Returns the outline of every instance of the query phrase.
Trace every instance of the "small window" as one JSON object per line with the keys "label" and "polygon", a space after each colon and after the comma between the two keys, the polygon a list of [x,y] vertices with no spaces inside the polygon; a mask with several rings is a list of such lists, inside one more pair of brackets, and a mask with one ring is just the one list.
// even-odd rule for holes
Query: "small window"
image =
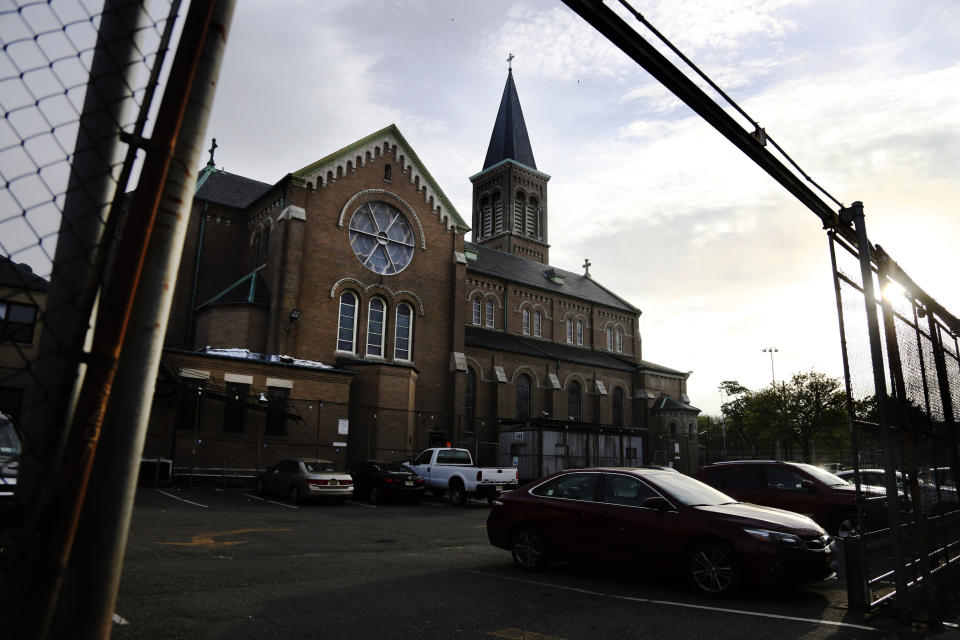
{"label": "small window", "polygon": [[37,306],[10,302],[0,302],[0,342],[10,342],[24,344],[33,344],[34,334],[37,315]]}
{"label": "small window", "polygon": [[529,309],[524,308],[522,311],[522,332],[525,336],[530,334],[530,313]]}
{"label": "small window", "polygon": [[599,477],[598,473],[570,473],[558,477],[533,489],[531,493],[538,496],[560,498],[585,501],[595,501],[596,491]]}
{"label": "small window", "polygon": [[571,381],[568,386],[567,390],[568,396],[568,415],[570,420],[579,422],[581,419],[581,385],[576,381]]}
{"label": "small window", "polygon": [[412,326],[413,313],[411,308],[407,303],[402,303],[397,306],[396,315],[395,349],[394,358],[398,360],[411,361],[411,348]]}
{"label": "small window", "polygon": [[494,317],[494,305],[493,301],[487,300],[485,305],[486,309],[486,326],[491,328],[495,326]]}
{"label": "small window", "polygon": [[623,331],[618,328],[615,335],[616,342],[615,343],[616,352],[621,353],[623,352]]}
{"label": "small window", "polygon": [[355,349],[356,315],[356,296],[350,292],[346,292],[341,295],[340,302],[338,334],[337,350],[347,352],[353,353]]}
{"label": "small window", "polygon": [[607,350],[611,351],[614,349],[613,338],[613,332],[611,328],[607,327],[605,331],[606,338]]}
{"label": "small window", "polygon": [[478,296],[472,300],[472,318],[473,324],[479,326],[481,323],[481,302]]}
{"label": "small window", "polygon": [[526,374],[521,374],[517,379],[517,420],[529,420],[531,412],[531,378]]}
{"label": "small window", "polygon": [[584,333],[584,329],[582,321],[576,321],[576,343],[579,345],[583,345]]}
{"label": "small window", "polygon": [[384,330],[385,308],[384,302],[378,298],[374,298],[370,300],[368,314],[367,341],[366,355],[374,357],[382,357],[384,345]]}
{"label": "small window", "polygon": [[566,337],[567,343],[574,343],[574,325],[572,319],[566,319]]}
{"label": "small window", "polygon": [[623,388],[618,387],[614,387],[611,401],[612,403],[612,421],[614,426],[623,426],[624,396]]}
{"label": "small window", "polygon": [[542,315],[538,310],[534,314],[534,329],[533,329],[535,337],[542,337]]}
{"label": "small window", "polygon": [[390,164],[385,164],[384,169],[384,180],[389,182],[391,179],[392,172],[392,168]]}

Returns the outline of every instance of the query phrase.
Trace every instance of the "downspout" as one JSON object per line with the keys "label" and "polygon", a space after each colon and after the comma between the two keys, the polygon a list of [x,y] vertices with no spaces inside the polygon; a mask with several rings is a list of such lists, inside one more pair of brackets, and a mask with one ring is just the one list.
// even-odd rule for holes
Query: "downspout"
{"label": "downspout", "polygon": [[203,210],[201,216],[197,250],[192,283],[185,340],[185,348],[189,349],[193,348],[192,342],[194,337],[194,313],[196,302],[200,265],[202,253],[206,216],[209,203],[204,201]]}

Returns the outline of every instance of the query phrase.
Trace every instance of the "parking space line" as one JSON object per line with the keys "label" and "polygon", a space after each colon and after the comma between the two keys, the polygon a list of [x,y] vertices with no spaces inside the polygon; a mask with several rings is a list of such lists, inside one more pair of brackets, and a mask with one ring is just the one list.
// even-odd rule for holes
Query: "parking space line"
{"label": "parking space line", "polygon": [[880,628],[844,622],[791,616],[753,611],[703,605],[681,602],[608,594],[550,583],[500,575],[483,571],[467,569],[468,572],[506,580],[547,587],[602,597],[628,601],[696,609],[702,610],[792,621],[869,631],[882,632]]}
{"label": "parking space line", "polygon": [[210,508],[206,505],[188,500],[179,497],[159,489],[155,489],[160,493],[168,497],[197,506],[204,508]]}
{"label": "parking space line", "polygon": [[359,502],[352,500],[349,500],[345,501],[351,504],[352,504],[369,508],[374,508],[374,509],[378,508],[377,505],[368,504]]}
{"label": "parking space line", "polygon": [[241,496],[242,495],[258,500],[285,507],[295,509],[299,508],[295,505],[287,504],[263,498],[257,495],[244,492],[241,492]]}

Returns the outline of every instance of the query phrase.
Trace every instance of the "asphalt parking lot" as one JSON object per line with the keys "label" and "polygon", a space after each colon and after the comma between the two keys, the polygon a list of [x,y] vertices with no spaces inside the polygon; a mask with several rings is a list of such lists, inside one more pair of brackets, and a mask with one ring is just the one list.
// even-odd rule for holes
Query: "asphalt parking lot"
{"label": "asphalt parking lot", "polygon": [[[349,499],[346,504],[291,504],[281,499],[264,499],[248,491],[201,489],[141,489],[138,493],[116,613],[113,638],[501,638],[531,640],[613,638],[881,638],[925,637],[923,633],[900,628],[891,617],[862,615],[847,611],[843,587],[836,578],[801,589],[753,589],[726,601],[700,597],[681,582],[645,575],[635,569],[558,565],[536,575],[516,570],[508,552],[490,546],[485,534],[486,502],[470,501],[464,508],[429,498],[416,505],[394,504],[375,506]],[[960,628],[952,623],[934,637],[960,638]]]}

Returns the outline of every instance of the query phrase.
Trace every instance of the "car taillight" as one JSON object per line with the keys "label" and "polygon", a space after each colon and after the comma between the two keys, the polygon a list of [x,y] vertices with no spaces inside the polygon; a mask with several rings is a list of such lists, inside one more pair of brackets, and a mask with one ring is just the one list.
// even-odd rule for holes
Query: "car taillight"
{"label": "car taillight", "polygon": [[418,484],[420,484],[424,483],[424,479],[420,477],[419,477],[414,481]]}
{"label": "car taillight", "polygon": [[339,483],[341,485],[352,485],[353,482],[352,479],[347,479],[345,480],[340,480]]}
{"label": "car taillight", "polygon": [[397,479],[387,477],[389,478],[383,478],[384,482],[389,484],[399,482]]}
{"label": "car taillight", "polygon": [[308,479],[308,485],[313,486],[325,486],[329,484],[329,481],[326,480]]}

